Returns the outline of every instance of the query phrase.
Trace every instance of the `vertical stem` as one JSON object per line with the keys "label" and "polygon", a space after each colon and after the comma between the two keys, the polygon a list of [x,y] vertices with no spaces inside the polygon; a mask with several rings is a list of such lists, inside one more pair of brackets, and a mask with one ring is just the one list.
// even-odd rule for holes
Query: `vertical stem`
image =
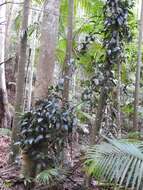
{"label": "vertical stem", "polygon": [[41,33],[39,59],[38,63],[36,67],[36,80],[34,94],[35,98],[35,101],[43,98],[47,98],[48,92],[48,88],[52,85],[54,84],[54,71],[56,58],[55,53],[56,53],[56,49],[58,33],[59,18],[60,4],[61,0],[44,0],[43,19],[42,17],[41,28]]}
{"label": "vertical stem", "polygon": [[[31,51],[29,63],[28,67],[28,71],[27,75],[28,73],[26,84],[25,96],[26,102],[26,110],[29,111],[30,111],[32,103],[32,99],[33,87],[33,83],[34,67],[35,59],[37,43],[37,29],[35,29],[30,40],[30,47]],[[39,20],[41,13],[40,11],[40,13],[35,15],[35,12],[31,10],[29,16],[29,24],[31,23],[33,24],[39,21]]]}
{"label": "vertical stem", "polygon": [[32,86],[33,80],[33,75],[34,69],[35,55],[35,51],[36,47],[35,49],[36,45],[36,35],[33,35],[33,40],[32,49],[33,47],[32,52],[32,57],[29,67],[29,81],[28,88],[29,86],[28,91],[27,98],[28,96],[27,103],[27,111],[30,111],[32,99],[32,90],[33,84]]}
{"label": "vertical stem", "polygon": [[105,81],[105,86],[103,87],[102,87],[99,99],[99,101],[97,109],[96,117],[95,122],[93,126],[93,130],[92,133],[93,133],[92,137],[93,139],[91,140],[93,145],[97,143],[96,142],[97,138],[96,140],[99,131],[101,127],[102,120],[104,111],[105,109],[107,97],[108,92],[107,91],[105,88],[106,86],[106,82]]}
{"label": "vertical stem", "polygon": [[18,139],[20,129],[18,125],[19,121],[19,114],[23,112],[24,101],[24,97],[25,79],[25,68],[27,60],[27,53],[26,55],[27,47],[27,34],[28,20],[29,12],[30,0],[25,0],[24,2],[23,13],[22,22],[21,33],[20,46],[19,57],[18,68],[18,72],[16,84],[17,89],[16,90],[16,97],[15,110],[14,125],[12,131],[12,150],[13,154],[11,158],[11,161],[14,161],[19,152],[19,151],[18,147],[14,144]]}
{"label": "vertical stem", "polygon": [[[0,127],[7,127],[7,122],[8,106],[8,101],[6,85],[5,72],[5,65],[4,63],[0,65]],[[6,31],[5,23],[0,25],[0,40],[1,44],[0,53],[0,62],[4,62],[5,56],[5,29]],[[6,5],[4,5],[0,7],[0,22],[5,22],[6,20]],[[3,3],[5,2],[2,0],[2,4]]]}
{"label": "vertical stem", "polygon": [[72,54],[72,46],[73,30],[73,23],[74,7],[74,0],[68,0],[68,25],[67,38],[67,42],[66,53],[63,69],[64,84],[63,99],[64,101],[68,101],[69,95],[69,82],[70,72],[69,74],[70,70],[70,62]]}
{"label": "vertical stem", "polygon": [[[68,21],[67,32],[67,36],[66,53],[65,58],[63,66],[63,70],[62,72],[64,80],[63,89],[62,100],[63,98],[63,105],[68,101],[69,97],[69,92],[70,76],[70,63],[72,54],[72,50],[73,34],[73,24],[74,8],[74,0],[68,0]],[[62,153],[63,161],[68,159],[66,157],[66,156],[64,152],[64,149]],[[72,142],[70,143],[71,149],[72,151]],[[72,154],[71,152],[71,156],[72,158]]]}
{"label": "vertical stem", "polygon": [[140,73],[142,61],[142,41],[143,25],[143,0],[142,0],[141,9],[140,21],[139,26],[139,31],[138,46],[138,59],[137,64],[136,77],[135,88],[134,103],[134,111],[133,126],[133,130],[136,131],[138,130],[138,114],[139,98],[140,82]]}
{"label": "vertical stem", "polygon": [[6,13],[7,11],[6,17],[7,21],[5,33],[5,57],[9,57],[10,50],[9,46],[10,48],[10,41],[11,35],[10,31],[12,24],[12,20],[13,8],[14,4],[13,6],[13,0],[12,1],[12,3],[10,4],[6,4]]}
{"label": "vertical stem", "polygon": [[30,47],[28,51],[29,53],[28,54],[27,63],[25,77],[25,81],[24,96],[24,102],[23,111],[27,110],[28,111],[27,109],[28,97],[29,85],[28,87],[29,83],[29,79],[31,66],[32,61],[31,63],[31,51],[32,51]]}
{"label": "vertical stem", "polygon": [[[36,38],[37,34],[37,30],[35,30],[32,36],[31,43],[30,41],[31,45],[31,50],[32,48],[31,57],[31,61],[29,67],[29,79],[28,90],[27,99],[28,97],[27,102],[27,111],[30,111],[32,102],[32,98],[33,84],[34,67],[35,59],[36,52],[37,42]],[[41,12],[40,14],[36,14],[36,17],[32,11],[31,21],[32,20],[35,18],[34,22],[38,22]]]}
{"label": "vertical stem", "polygon": [[[117,122],[119,133],[118,131],[118,136],[121,137],[121,71],[122,67],[121,63],[121,59],[120,54],[118,58],[117,56],[117,76],[118,74],[117,78],[118,76],[117,92]],[[119,32],[118,34],[117,39],[117,45],[120,46],[119,36]]]}
{"label": "vertical stem", "polygon": [[117,108],[118,106],[117,120],[119,132],[118,134],[120,138],[121,136],[121,69],[122,67],[121,62],[118,62],[118,66],[117,64],[118,68],[118,82],[117,97],[117,106],[118,104]]}

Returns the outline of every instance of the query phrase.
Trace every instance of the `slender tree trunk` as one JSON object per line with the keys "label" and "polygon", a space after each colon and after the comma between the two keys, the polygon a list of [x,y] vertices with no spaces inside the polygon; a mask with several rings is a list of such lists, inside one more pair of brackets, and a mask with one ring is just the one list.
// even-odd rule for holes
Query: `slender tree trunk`
{"label": "slender tree trunk", "polygon": [[63,72],[64,84],[63,97],[63,101],[68,101],[69,95],[69,88],[70,76],[71,78],[70,73],[70,68],[72,52],[72,46],[73,30],[73,23],[74,7],[74,0],[68,0],[68,24],[67,39],[66,54],[63,67]]}
{"label": "slender tree trunk", "polygon": [[96,144],[97,138],[98,133],[101,127],[102,120],[104,111],[105,109],[107,97],[108,92],[107,91],[103,86],[101,90],[98,106],[97,109],[96,118],[94,124],[92,126],[92,135],[91,144]]}
{"label": "slender tree trunk", "polygon": [[[26,107],[27,111],[30,111],[32,102],[32,98],[33,84],[33,76],[34,70],[35,56],[37,44],[36,34],[37,36],[37,30],[35,30],[32,35],[32,37],[30,41],[31,53],[31,58],[28,70],[28,76],[27,91],[27,102],[26,100],[27,105]],[[35,17],[35,13],[34,15],[32,11],[31,16],[32,23],[39,21],[38,20],[38,15],[39,17],[38,13]]]}
{"label": "slender tree trunk", "polygon": [[[95,144],[96,142],[96,138],[101,127],[103,115],[105,109],[106,103],[108,96],[109,90],[106,89],[109,88],[107,84],[110,77],[110,73],[109,75],[109,76],[106,76],[106,80],[103,82],[105,83],[101,90],[99,101],[97,109],[96,117],[95,121],[95,125],[93,127],[93,135],[92,144]],[[118,78],[117,91],[117,112],[118,110],[117,118],[117,122],[119,131],[118,135],[121,136],[121,57],[119,56],[118,55],[116,59],[117,65]],[[112,67],[109,63],[109,66],[107,61],[105,68],[104,69],[109,71],[109,73],[111,72],[112,68]],[[117,42],[118,46],[120,44],[119,37],[119,32],[117,38]]]}
{"label": "slender tree trunk", "polygon": [[117,112],[118,110],[117,117],[117,123],[119,132],[118,130],[118,136],[121,137],[121,70],[122,66],[120,61],[118,61],[118,66],[117,64],[118,70],[118,82],[117,86],[118,84],[117,89]]}
{"label": "slender tree trunk", "polygon": [[[3,63],[4,64],[0,64],[0,127],[7,127],[7,122],[8,116],[7,118],[8,110],[8,102],[6,86],[5,71],[5,64]],[[0,40],[1,44],[0,53],[0,63],[4,62],[5,46],[5,23],[4,24],[0,24]],[[6,22],[6,6],[4,5],[0,7],[0,23],[3,22]],[[2,0],[2,4],[3,3],[6,1]]]}
{"label": "slender tree trunk", "polygon": [[143,0],[142,0],[140,17],[139,26],[139,31],[138,46],[138,60],[137,65],[136,76],[135,89],[134,104],[134,111],[133,126],[133,130],[136,131],[139,129],[138,126],[138,114],[139,98],[140,82],[140,75],[142,60],[142,39],[143,35],[142,37],[143,33]]}
{"label": "slender tree trunk", "polygon": [[29,67],[28,86],[27,101],[27,111],[30,111],[32,102],[32,97],[33,83],[33,75],[34,69],[35,55],[36,40],[36,36],[34,33],[33,38],[32,49],[33,47],[31,54],[31,59]]}
{"label": "slender tree trunk", "polygon": [[[10,48],[9,50],[10,44],[11,33],[10,30],[12,25],[12,21],[13,15],[12,16],[13,12],[13,3],[9,4],[6,4],[6,13],[7,11],[6,17],[7,23],[6,23],[5,38],[5,58],[8,58],[9,56],[10,51],[9,53]],[[10,1],[13,2],[13,1],[14,0]]]}
{"label": "slender tree trunk", "polygon": [[25,89],[24,94],[24,102],[23,111],[26,111],[27,109],[28,94],[29,89],[28,85],[29,81],[29,77],[31,65],[31,50],[32,52],[31,47],[28,48],[27,63],[26,67],[25,80],[25,87],[24,91]]}
{"label": "slender tree trunk", "polygon": [[[117,87],[117,120],[118,132],[118,136],[121,137],[121,74],[122,64],[121,57],[117,57],[117,76],[118,80]],[[119,34],[118,33],[117,40],[117,45],[120,46],[119,38]]]}
{"label": "slender tree trunk", "polygon": [[[63,95],[62,93],[63,104],[65,104],[69,99],[69,87],[71,78],[70,69],[72,53],[73,33],[73,24],[74,8],[74,0],[68,0],[68,20],[67,32],[66,51],[65,60],[64,60],[62,73],[64,81],[63,88]],[[64,150],[63,150],[62,154],[62,158],[63,162],[62,164],[63,166],[65,160],[66,162],[68,159],[66,155]],[[70,150],[69,154],[71,157],[71,165],[72,163],[72,141],[69,145],[65,143],[66,146],[70,146],[71,152]],[[71,137],[72,139],[72,136]]]}
{"label": "slender tree trunk", "polygon": [[53,84],[54,77],[53,77],[55,62],[55,56],[56,48],[58,33],[59,14],[60,10],[60,0],[45,0],[44,5],[44,10],[42,24],[41,28],[41,32],[40,53],[39,62],[37,66],[37,71],[35,89],[35,94],[34,92],[35,99],[41,99],[47,97],[48,91],[49,86]]}
{"label": "slender tree trunk", "polygon": [[[47,97],[48,93],[48,88],[53,82],[54,75],[53,77],[53,75],[55,62],[55,58],[56,44],[58,33],[59,14],[60,8],[60,0],[45,0],[44,5],[44,10],[42,23],[41,30],[41,38],[40,55],[39,62],[37,66],[37,79],[35,89],[35,100],[38,99],[42,99]],[[27,152],[26,155],[30,162],[31,167],[29,169],[29,163],[25,161],[24,167],[23,170],[27,172],[28,172],[29,177],[35,177],[36,173],[37,165],[31,157],[30,157]],[[47,145],[46,147],[42,145],[40,145],[40,149],[44,154],[46,150],[47,152]],[[33,184],[29,184],[33,186],[35,185]],[[34,163],[34,168],[32,167],[33,165]]]}
{"label": "slender tree trunk", "polygon": [[15,110],[14,123],[12,131],[12,149],[13,153],[12,157],[12,161],[14,161],[19,151],[18,147],[15,145],[14,144],[18,139],[19,133],[19,129],[18,125],[19,119],[19,114],[23,112],[24,100],[25,79],[25,69],[27,58],[27,53],[26,55],[27,47],[27,34],[28,22],[29,8],[30,4],[30,0],[26,0],[24,1],[23,14],[22,21],[21,34],[19,55],[18,70],[16,85],[17,89],[16,90],[16,97]]}

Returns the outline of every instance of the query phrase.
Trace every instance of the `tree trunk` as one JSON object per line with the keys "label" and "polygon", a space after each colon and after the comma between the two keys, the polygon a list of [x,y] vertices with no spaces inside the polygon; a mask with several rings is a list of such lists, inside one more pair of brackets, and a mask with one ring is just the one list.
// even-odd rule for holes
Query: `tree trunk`
{"label": "tree trunk", "polygon": [[16,85],[17,89],[16,90],[16,97],[15,110],[14,123],[12,131],[12,150],[13,152],[12,161],[14,161],[19,151],[18,147],[15,145],[14,144],[18,139],[19,133],[19,129],[18,125],[19,119],[19,114],[23,112],[24,100],[25,79],[25,69],[27,58],[26,52],[27,50],[27,36],[28,18],[29,12],[30,0],[26,0],[24,1],[23,14],[22,21],[21,34],[19,55],[18,70]]}
{"label": "tree trunk", "polygon": [[[0,53],[0,63],[4,63],[2,64],[0,64],[0,127],[9,127],[7,126],[7,122],[8,116],[7,118],[8,112],[8,102],[6,86],[5,71],[4,57],[5,51],[5,24],[0,24],[0,40],[1,44]],[[6,21],[6,6],[4,5],[0,7],[0,23],[1,23]],[[2,4],[3,3],[6,1],[2,0]]]}
{"label": "tree trunk", "polygon": [[28,86],[27,84],[28,89],[26,90],[28,90],[27,95],[27,104],[26,108],[27,106],[27,111],[30,111],[32,102],[32,98],[33,84],[33,75],[34,69],[35,55],[36,40],[36,36],[34,34],[33,36],[33,40],[32,49],[33,47],[31,54],[31,58],[29,67],[28,76]]}
{"label": "tree trunk", "polygon": [[97,138],[98,133],[101,127],[101,126],[103,115],[105,108],[106,104],[107,96],[108,93],[106,89],[105,90],[106,84],[104,88],[103,86],[101,90],[98,106],[97,109],[96,118],[94,124],[92,126],[92,132],[93,136],[92,134],[91,144],[94,144],[92,145],[96,144]]}
{"label": "tree trunk", "polygon": [[41,30],[41,38],[40,53],[39,62],[37,66],[37,77],[35,87],[35,92],[34,94],[35,98],[35,102],[36,100],[37,99],[41,99],[47,97],[48,91],[48,87],[53,84],[53,75],[55,63],[55,54],[57,41],[58,31],[59,16],[60,6],[60,0],[45,0],[44,5],[44,10],[42,23]]}
{"label": "tree trunk", "polygon": [[136,76],[135,91],[134,100],[135,98],[134,103],[134,111],[133,126],[133,130],[136,131],[138,130],[138,114],[139,98],[140,82],[140,73],[142,61],[142,42],[143,26],[143,0],[142,1],[140,17],[139,30],[138,46],[138,60],[137,65]]}
{"label": "tree trunk", "polygon": [[[33,86],[33,76],[34,72],[35,56],[37,44],[37,40],[36,38],[37,34],[37,30],[35,30],[32,35],[32,37],[30,41],[31,53],[31,58],[29,63],[28,72],[28,80],[26,85],[27,85],[26,103],[26,110],[29,111],[30,111],[32,102],[32,98]],[[31,19],[32,23],[38,22],[38,18],[39,14],[35,15],[34,12],[31,12]]]}
{"label": "tree trunk", "polygon": [[10,45],[11,39],[10,41],[11,37],[11,33],[10,29],[11,30],[13,15],[12,16],[13,12],[13,0],[11,1],[12,3],[10,4],[6,4],[6,13],[7,11],[6,17],[7,23],[6,23],[5,38],[5,58],[9,58],[10,54],[9,56],[10,52]]}
{"label": "tree trunk", "polygon": [[118,70],[118,82],[117,86],[118,84],[117,89],[117,112],[118,110],[117,117],[117,123],[119,132],[118,130],[118,136],[121,137],[121,70],[122,66],[120,61],[118,61],[118,66],[117,64]]}
{"label": "tree trunk", "polygon": [[63,68],[63,72],[64,84],[63,97],[63,101],[66,102],[68,101],[69,95],[69,88],[70,76],[71,78],[70,73],[70,68],[72,52],[72,46],[73,30],[73,23],[74,7],[74,0],[68,0],[68,24],[67,39],[66,54],[64,63]]}
{"label": "tree trunk", "polygon": [[[41,36],[41,40],[40,53],[39,62],[37,66],[37,78],[35,88],[35,92],[34,97],[35,95],[35,102],[37,98],[38,99],[46,98],[48,94],[48,88],[53,82],[54,74],[53,76],[55,62],[55,58],[56,44],[58,32],[59,15],[60,7],[60,0],[50,0],[48,1],[46,0],[44,5],[44,9],[42,25]],[[35,177],[37,168],[37,163],[35,163],[33,159],[32,160],[27,153],[27,157],[29,157],[30,167],[29,166],[28,162],[26,161],[23,167],[23,169],[29,176],[30,177]],[[44,152],[45,150],[47,153],[47,145],[46,143],[46,148],[42,143],[40,146],[40,150]],[[34,162],[34,169],[32,166]]]}
{"label": "tree trunk", "polygon": [[28,48],[27,63],[26,67],[25,71],[26,69],[25,78],[25,87],[24,91],[25,89],[24,94],[24,100],[23,111],[27,111],[27,106],[28,96],[28,91],[29,91],[28,87],[29,89],[28,85],[29,81],[29,77],[31,66],[31,50],[32,52],[31,47]]}

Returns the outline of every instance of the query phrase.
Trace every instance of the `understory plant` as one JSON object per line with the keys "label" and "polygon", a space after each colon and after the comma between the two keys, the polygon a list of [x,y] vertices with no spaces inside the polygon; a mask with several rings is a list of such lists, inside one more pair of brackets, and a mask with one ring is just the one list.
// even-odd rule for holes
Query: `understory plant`
{"label": "understory plant", "polygon": [[[26,113],[22,116],[20,125],[21,133],[19,143],[22,150],[23,158],[24,159],[28,157],[25,162],[23,170],[26,177],[35,177],[39,173],[44,170],[47,176],[47,170],[51,175],[51,170],[54,174],[56,173],[52,171],[60,171],[55,168],[61,166],[63,159],[63,153],[65,144],[69,138],[69,134],[71,134],[73,129],[76,125],[76,118],[74,114],[74,109],[67,103],[63,104],[62,99],[62,90],[57,86],[55,87],[51,87],[48,93],[47,99],[37,101],[35,107],[31,111]],[[38,178],[41,182],[41,177],[45,173],[41,173]],[[28,165],[27,160],[29,160],[30,164],[30,169]],[[49,177],[47,177],[48,182]]]}
{"label": "understory plant", "polygon": [[143,182],[143,143],[141,142],[125,140],[110,139],[106,137],[105,138],[106,141],[92,147],[87,151],[86,159],[85,163],[88,174],[95,177],[97,181],[106,183],[110,186],[117,187],[119,188],[124,187],[125,189],[130,188],[134,190],[142,190]]}

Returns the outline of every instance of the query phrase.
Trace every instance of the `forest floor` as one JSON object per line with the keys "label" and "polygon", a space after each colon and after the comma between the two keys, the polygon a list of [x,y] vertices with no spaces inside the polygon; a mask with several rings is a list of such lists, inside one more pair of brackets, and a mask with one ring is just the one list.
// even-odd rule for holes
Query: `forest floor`
{"label": "forest floor", "polygon": [[0,169],[6,167],[7,166],[9,154],[8,155],[10,143],[11,142],[10,137],[6,136],[1,136],[0,139]]}
{"label": "forest floor", "polygon": [[[16,165],[10,165],[9,166],[8,161],[10,150],[10,145],[11,141],[10,137],[6,136],[0,136],[0,190],[22,190],[23,188],[23,181],[19,178],[20,174],[20,166]],[[67,177],[63,185],[63,190],[86,190],[86,188],[84,186],[84,179],[85,175],[83,169],[82,162],[80,159],[80,146],[77,146],[77,144],[72,146],[73,153],[72,156],[72,164],[70,176]],[[99,190],[99,188],[95,187],[97,186],[93,184],[91,189],[94,190]]]}

